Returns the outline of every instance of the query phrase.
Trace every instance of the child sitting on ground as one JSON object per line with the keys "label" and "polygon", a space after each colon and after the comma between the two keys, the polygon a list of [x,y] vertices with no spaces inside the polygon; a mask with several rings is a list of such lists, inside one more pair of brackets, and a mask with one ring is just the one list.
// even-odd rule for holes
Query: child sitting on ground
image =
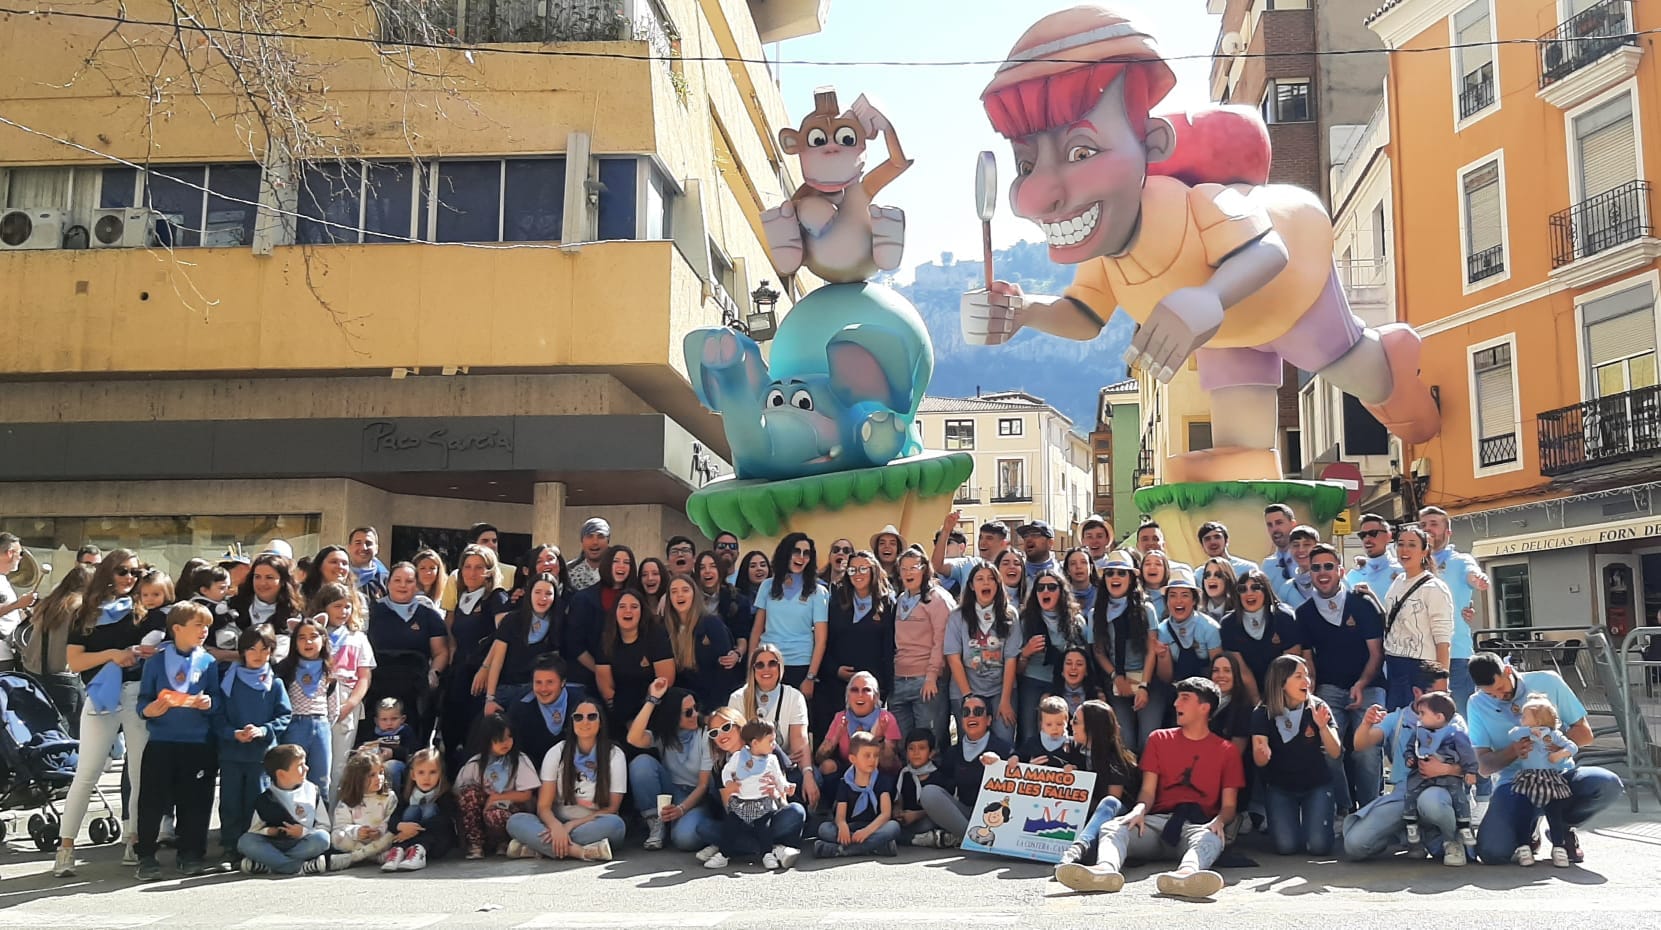
{"label": "child sitting on ground", "polygon": [[1039,704],[1040,724],[1039,732],[1028,737],[1018,748],[1017,757],[1028,764],[1058,768],[1081,767],[1084,762],[1083,755],[1074,744],[1069,734],[1070,713],[1066,699],[1051,695],[1042,698]]}
{"label": "child sitting on ground", "polygon": [[[1419,797],[1425,789],[1434,786],[1444,788],[1450,797],[1459,833],[1458,842],[1467,847],[1475,846],[1476,839],[1471,827],[1469,788],[1477,782],[1478,766],[1473,744],[1465,731],[1451,724],[1458,709],[1448,692],[1431,692],[1418,698],[1412,706],[1417,718],[1405,758],[1409,770],[1403,808],[1403,820],[1410,847],[1419,848],[1421,841],[1418,812]],[[1460,765],[1462,775],[1428,777],[1419,773],[1419,762],[1431,760]]]}
{"label": "child sitting on ground", "polygon": [[335,848],[349,854],[349,863],[354,864],[383,856],[395,840],[392,830],[392,816],[398,805],[398,797],[387,786],[383,766],[374,753],[353,753],[347,762],[335,809],[332,839]]}
{"label": "child sitting on ground", "polygon": [[777,869],[782,865],[773,850],[771,824],[773,816],[783,805],[789,785],[775,754],[776,731],[773,725],[764,720],[752,720],[744,725],[739,734],[747,745],[729,759],[723,769],[721,796],[726,809],[718,853],[706,860],[705,867],[711,869],[726,867],[731,858],[760,856],[764,868]]}
{"label": "child sitting on ground", "polygon": [[[240,867],[245,874],[297,875],[303,871],[314,874],[327,871],[330,863],[326,855],[330,847],[328,821],[319,789],[308,778],[307,756],[303,748],[294,744],[280,744],[264,755],[263,766],[272,784],[255,800],[253,822],[236,844],[242,856]],[[350,861],[344,856],[336,856],[342,867]]]}
{"label": "child sitting on ground", "polygon": [[439,750],[429,747],[418,751],[410,758],[408,783],[405,789],[407,799],[394,818],[394,844],[387,852],[381,868],[383,872],[421,870],[430,860],[441,859],[455,844],[456,802],[443,771],[443,756]]}
{"label": "child sitting on ground", "polygon": [[821,824],[814,854],[821,858],[863,855],[897,856],[897,842],[901,834],[901,826],[893,818],[895,788],[893,778],[878,771],[882,742],[879,737],[861,730],[850,737],[850,766],[838,786],[834,821]]}
{"label": "child sitting on ground", "polygon": [[[514,813],[533,810],[534,793],[541,787],[540,778],[528,758],[517,750],[509,721],[499,713],[484,718],[474,729],[474,739],[480,751],[462,767],[455,782],[458,813],[457,827],[469,860],[483,859],[485,855],[502,853],[511,846],[505,824]],[[524,857],[535,858],[535,851],[517,847]]]}
{"label": "child sitting on ground", "polygon": [[357,752],[370,751],[377,755],[383,763],[388,784],[399,787],[404,784],[409,759],[421,748],[413,728],[408,725],[403,703],[396,698],[387,697],[379,701],[376,707],[372,738],[357,747]]}
{"label": "child sitting on ground", "polygon": [[[1510,729],[1509,738],[1514,742],[1527,739],[1533,744],[1529,753],[1521,758],[1522,769],[1512,780],[1512,791],[1543,810],[1552,846],[1551,858],[1555,866],[1568,867],[1570,863],[1567,841],[1566,805],[1572,793],[1566,775],[1576,767],[1577,745],[1562,732],[1559,714],[1547,694],[1528,695],[1520,711],[1521,725]],[[1529,846],[1525,845],[1517,850],[1514,859],[1521,865],[1533,865],[1533,854]]]}
{"label": "child sitting on ground", "polygon": [[905,736],[905,764],[898,777],[897,813],[895,817],[902,829],[902,836],[909,845],[929,848],[946,847],[948,837],[938,830],[923,809],[920,800],[923,789],[936,781],[937,767],[934,760],[936,744],[933,730],[926,728],[915,728]]}

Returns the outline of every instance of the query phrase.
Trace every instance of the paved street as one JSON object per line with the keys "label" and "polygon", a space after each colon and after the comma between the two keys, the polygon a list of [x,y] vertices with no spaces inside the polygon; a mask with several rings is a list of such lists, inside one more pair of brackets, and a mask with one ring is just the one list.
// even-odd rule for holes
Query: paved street
{"label": "paved street", "polygon": [[25,927],[35,930],[154,927],[171,930],[323,927],[404,930],[431,926],[497,928],[658,927],[765,928],[852,924],[873,928],[1156,926],[1152,921],[1180,920],[1182,928],[1284,927],[1316,918],[1345,930],[1412,927],[1514,927],[1575,921],[1577,927],[1613,930],[1661,925],[1653,895],[1661,885],[1661,823],[1653,797],[1633,816],[1623,802],[1583,834],[1587,868],[1469,866],[1461,871],[1430,863],[1310,864],[1243,849],[1259,865],[1224,870],[1229,886],[1216,902],[1190,902],[1156,896],[1149,867],[1133,867],[1123,893],[1103,896],[1075,895],[1048,879],[1047,867],[931,850],[904,850],[899,859],[822,863],[805,857],[794,871],[767,875],[754,868],[708,872],[686,854],[625,849],[626,860],[605,864],[534,862],[442,862],[419,874],[382,875],[371,866],[333,875],[278,880],[224,875],[138,886],[110,848],[87,848],[89,863],[73,881],[52,880],[49,857],[15,843],[0,861],[0,928]]}

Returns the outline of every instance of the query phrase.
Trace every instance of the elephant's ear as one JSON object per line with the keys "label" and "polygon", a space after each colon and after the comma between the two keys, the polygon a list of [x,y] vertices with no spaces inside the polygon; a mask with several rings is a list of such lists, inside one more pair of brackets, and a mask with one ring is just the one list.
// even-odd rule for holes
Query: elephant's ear
{"label": "elephant's ear", "polygon": [[844,328],[829,341],[826,349],[831,388],[844,405],[850,406],[865,401],[877,401],[897,411],[909,408],[914,360],[904,343],[885,328],[868,324],[855,324]]}

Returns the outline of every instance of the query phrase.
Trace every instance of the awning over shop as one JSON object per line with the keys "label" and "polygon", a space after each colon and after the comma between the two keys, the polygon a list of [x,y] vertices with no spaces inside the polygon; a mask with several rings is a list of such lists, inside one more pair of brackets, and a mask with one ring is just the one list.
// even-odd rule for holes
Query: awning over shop
{"label": "awning over shop", "polygon": [[1559,529],[1530,534],[1481,540],[1472,544],[1471,553],[1477,560],[1570,548],[1653,538],[1661,538],[1661,517],[1649,516],[1630,520]]}

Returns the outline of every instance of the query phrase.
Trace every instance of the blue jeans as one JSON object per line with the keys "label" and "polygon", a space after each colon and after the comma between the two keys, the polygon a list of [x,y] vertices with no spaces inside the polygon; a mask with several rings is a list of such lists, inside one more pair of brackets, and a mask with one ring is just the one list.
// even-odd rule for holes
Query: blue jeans
{"label": "blue jeans", "polygon": [[[631,761],[628,767],[629,791],[642,818],[648,819],[658,815],[656,807],[658,795],[671,795],[673,804],[680,804],[695,791],[695,786],[674,785],[666,768],[659,759],[648,754],[641,754]],[[711,816],[703,804],[698,804],[685,811],[682,816],[666,825],[670,844],[680,851],[696,851],[703,845],[699,839],[699,826]]]}
{"label": "blue jeans", "polygon": [[1384,688],[1374,687],[1364,689],[1360,708],[1351,710],[1347,706],[1350,701],[1348,689],[1330,685],[1320,685],[1316,693],[1330,708],[1344,751],[1339,759],[1327,758],[1332,777],[1331,786],[1333,790],[1336,818],[1346,817],[1359,806],[1364,806],[1380,795],[1383,782],[1383,742],[1368,749],[1358,750],[1353,748],[1355,732],[1370,705],[1385,703]]}
{"label": "blue jeans", "polygon": [[[1396,848],[1405,848],[1407,844],[1403,816],[1405,793],[1399,789],[1364,806],[1346,819],[1343,837],[1344,855],[1355,862],[1383,855]],[[1444,838],[1457,838],[1456,818],[1449,793],[1443,788],[1429,787],[1418,798],[1419,822],[1425,847],[1434,854],[1441,854]]]}
{"label": "blue jeans", "polygon": [[1044,696],[1051,688],[1051,682],[1046,679],[1039,679],[1023,675],[1017,681],[1016,703],[1018,736],[1022,739],[1026,739],[1038,733],[1040,720],[1038,705]]}
{"label": "blue jeans", "polygon": [[[1468,701],[1476,689],[1468,669],[1469,658],[1450,658],[1449,690],[1461,715],[1468,716]],[[1479,776],[1476,785],[1476,795],[1478,799],[1489,799],[1492,795],[1495,778]]]}
{"label": "blue jeans", "polygon": [[1124,808],[1120,800],[1109,796],[1102,799],[1083,828],[1078,833],[1073,846],[1082,848],[1076,861],[1087,865],[1094,864],[1100,849],[1100,841],[1109,821],[1119,816]]}
{"label": "blue jeans", "polygon": [[1289,790],[1264,782],[1262,786],[1268,819],[1268,824],[1275,851],[1280,855],[1294,855],[1306,853],[1313,856],[1329,855],[1334,844],[1333,821],[1334,812],[1333,789],[1331,783],[1300,791]]}
{"label": "blue jeans", "polygon": [[332,730],[326,719],[322,715],[293,716],[282,738],[282,742],[298,745],[305,750],[308,769],[308,778],[318,789],[321,801],[329,798],[330,776],[332,757]]}
{"label": "blue jeans", "polygon": [[[573,846],[586,846],[605,840],[609,841],[614,850],[622,844],[627,829],[622,818],[614,814],[603,814],[569,831],[569,839]],[[513,815],[508,820],[506,828],[511,838],[549,858],[556,858],[551,845],[541,837],[546,827],[535,813],[520,812]]]}
{"label": "blue jeans", "polygon": [[1413,700],[1412,690],[1420,663],[1416,658],[1385,655],[1384,666],[1386,677],[1386,710],[1395,710],[1410,705]]}
{"label": "blue jeans", "polygon": [[279,875],[294,875],[300,873],[307,862],[324,854],[330,847],[329,833],[320,829],[313,829],[298,839],[280,837],[274,838],[250,832],[242,834],[235,848],[245,857]]}
{"label": "blue jeans", "polygon": [[895,821],[891,820],[878,827],[865,841],[841,845],[838,841],[838,827],[834,821],[827,821],[819,825],[818,840],[838,846],[840,856],[853,856],[874,854],[890,843],[897,844],[902,832],[900,825]]}
{"label": "blue jeans", "polygon": [[221,822],[220,845],[223,850],[236,850],[241,837],[251,824],[257,799],[270,784],[262,762],[227,761],[221,763],[219,789],[220,796],[219,813]]}
{"label": "blue jeans", "polygon": [[[794,847],[802,840],[802,830],[808,815],[802,804],[793,802],[773,814],[771,824],[772,837],[775,844]],[[704,846],[719,846],[722,838],[722,818],[711,817],[706,810],[706,816],[697,826],[698,841]]]}
{"label": "blue jeans", "polygon": [[937,733],[943,728],[944,712],[946,708],[945,690],[937,687],[934,697],[926,700],[921,697],[923,686],[927,680],[926,676],[896,677],[887,701],[887,707],[894,716],[903,740],[907,738],[913,729],[926,729]]}
{"label": "blue jeans", "polygon": [[[1542,811],[1520,795],[1507,783],[1494,790],[1487,812],[1477,833],[1477,855],[1483,863],[1508,864],[1515,849],[1528,843],[1538,823]],[[1569,827],[1579,826],[1618,800],[1623,790],[1622,782],[1614,773],[1598,767],[1581,766],[1565,774],[1572,796],[1560,802],[1563,822]]]}

